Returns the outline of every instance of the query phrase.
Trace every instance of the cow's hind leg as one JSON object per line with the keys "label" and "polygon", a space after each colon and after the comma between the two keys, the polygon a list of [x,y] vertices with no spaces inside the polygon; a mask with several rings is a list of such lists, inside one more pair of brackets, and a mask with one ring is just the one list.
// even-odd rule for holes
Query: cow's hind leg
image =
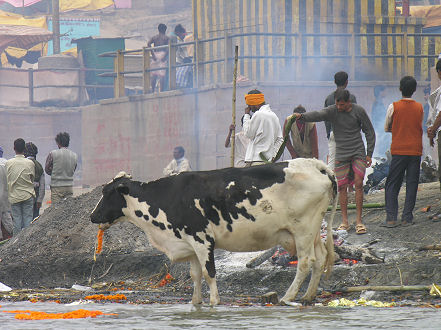
{"label": "cow's hind leg", "polygon": [[195,250],[197,256],[201,266],[202,266],[202,272],[203,276],[209,287],[210,293],[210,305],[218,305],[220,301],[215,275],[216,273],[214,259],[214,240],[207,234],[206,240],[204,244],[196,243]]}
{"label": "cow's hind leg", "polygon": [[302,237],[297,237],[296,235],[295,239],[297,250],[298,262],[296,275],[294,280],[280,302],[285,303],[289,302],[295,299],[302,284],[309,273],[311,266],[315,261],[314,246],[311,239],[306,237]]}
{"label": "cow's hind leg", "polygon": [[308,303],[312,301],[316,296],[319,283],[324,270],[326,259],[327,252],[318,234],[315,241],[315,248],[314,248],[316,260],[312,265],[311,278],[305,295],[300,299]]}
{"label": "cow's hind leg", "polygon": [[201,265],[196,255],[194,255],[190,260],[190,274],[194,284],[194,287],[192,300],[192,304],[196,305],[202,303],[202,294],[201,289],[202,285],[201,280],[202,282],[202,270]]}

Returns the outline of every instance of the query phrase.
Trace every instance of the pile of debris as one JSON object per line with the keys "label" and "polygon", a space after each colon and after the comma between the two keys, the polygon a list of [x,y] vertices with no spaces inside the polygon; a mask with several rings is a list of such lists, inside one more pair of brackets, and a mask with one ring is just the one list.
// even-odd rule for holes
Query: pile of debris
{"label": "pile of debris", "polygon": [[[372,166],[373,172],[367,176],[368,179],[364,187],[365,194],[374,194],[382,191],[385,187],[387,176],[389,172],[390,162],[390,158],[381,158],[376,164]],[[434,182],[438,180],[438,175],[437,166],[430,155],[427,155],[424,159],[421,164],[421,169],[419,183],[425,183]],[[405,185],[405,181],[403,184]]]}
{"label": "pile of debris", "polygon": [[[378,238],[369,242],[360,247],[350,245],[346,240],[348,234],[346,230],[333,230],[334,247],[336,255],[335,263],[338,264],[354,265],[360,262],[367,264],[375,264],[384,263],[384,259],[377,256],[370,247],[372,245],[378,242]],[[268,260],[275,266],[288,267],[296,267],[298,262],[297,260],[297,256],[292,256],[283,248],[278,246],[266,251],[253,259],[245,265],[249,268],[254,268]],[[327,224],[325,220],[323,220],[321,230],[321,239],[325,242],[327,234]]]}

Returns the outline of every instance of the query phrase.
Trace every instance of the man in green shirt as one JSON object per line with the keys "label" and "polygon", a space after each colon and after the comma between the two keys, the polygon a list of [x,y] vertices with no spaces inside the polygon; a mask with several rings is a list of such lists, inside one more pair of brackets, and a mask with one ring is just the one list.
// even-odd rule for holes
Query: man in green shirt
{"label": "man in green shirt", "polygon": [[8,190],[8,198],[11,205],[13,221],[14,223],[13,236],[15,236],[24,228],[28,227],[33,219],[33,207],[35,195],[34,187],[33,183],[35,175],[35,167],[33,162],[24,156],[25,146],[25,141],[21,138],[14,140],[14,150],[17,155],[13,158],[8,160],[5,165],[7,174]]}

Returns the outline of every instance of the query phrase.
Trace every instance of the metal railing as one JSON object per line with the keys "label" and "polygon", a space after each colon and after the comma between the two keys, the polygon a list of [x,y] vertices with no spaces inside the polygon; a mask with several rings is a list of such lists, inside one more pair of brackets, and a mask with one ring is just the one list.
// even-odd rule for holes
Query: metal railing
{"label": "metal railing", "polygon": [[[110,69],[77,68],[63,68],[31,69],[0,68],[0,73],[8,71],[12,72],[27,73],[27,79],[22,79],[23,84],[5,83],[0,82],[0,88],[16,88],[20,90],[28,90],[28,102],[30,106],[39,105],[35,103],[35,91],[39,89],[48,88],[77,88],[79,91],[77,105],[82,105],[96,102],[96,99],[90,95],[91,91],[95,91],[99,89],[108,89],[112,88],[112,85],[97,84],[87,84],[85,76],[88,73],[93,73],[114,72]],[[78,83],[66,84],[44,83],[35,84],[34,74],[43,73],[46,72],[57,72],[61,73],[72,72],[78,72]],[[88,91],[89,101],[87,99],[85,91]]]}
{"label": "metal railing", "polygon": [[[99,89],[112,88],[112,85],[96,84],[86,84],[85,73],[94,72],[97,77],[113,77],[113,96],[117,98],[124,96],[131,83],[144,94],[152,92],[151,73],[161,69],[167,72],[166,86],[161,86],[163,90],[173,90],[178,88],[176,81],[176,73],[180,68],[192,66],[192,87],[196,88],[212,84],[231,83],[233,78],[234,45],[239,45],[239,75],[244,76],[253,81],[279,81],[288,80],[293,81],[314,80],[309,67],[314,66],[320,70],[328,66],[328,70],[344,69],[348,71],[352,81],[365,79],[362,73],[376,68],[384,72],[383,77],[367,80],[396,80],[407,74],[413,75],[419,80],[427,80],[429,70],[434,64],[441,50],[441,34],[395,33],[267,33],[252,32],[250,33],[225,34],[213,38],[174,44],[171,40],[168,45],[131,50],[120,50],[99,55],[114,58],[114,70],[86,68],[25,70],[0,68],[0,70],[28,71],[28,79],[22,84],[0,83],[0,88],[17,88],[29,90],[29,105],[35,105],[34,91],[43,88],[77,88],[94,93]],[[42,84],[34,85],[34,74],[40,71],[78,71],[80,78],[78,84]],[[193,48],[192,63],[176,64],[176,54],[178,47],[189,47]],[[151,53],[165,50],[168,54],[165,67],[151,68]],[[127,59],[134,59],[135,65],[125,71]],[[97,100],[93,98],[88,101],[81,99],[80,104],[90,103]],[[327,74],[324,79],[328,81],[332,75]]]}
{"label": "metal railing", "polygon": [[[430,53],[430,49],[441,51],[438,47],[441,43],[441,34],[395,33],[255,33],[227,34],[214,38],[174,44],[170,41],[168,45],[157,47],[147,47],[136,50],[111,52],[100,55],[115,57],[115,71],[101,76],[112,76],[114,80],[114,96],[119,97],[125,95],[125,86],[124,77],[130,74],[142,77],[143,84],[142,89],[143,93],[151,92],[150,79],[150,73],[163,68],[150,69],[151,52],[166,49],[169,55],[166,69],[168,73],[168,81],[167,89],[171,90],[176,89],[176,70],[181,67],[192,65],[193,71],[193,87],[199,87],[210,84],[221,83],[228,83],[232,82],[233,45],[243,43],[245,47],[239,47],[239,63],[242,62],[241,75],[246,69],[246,62],[251,63],[269,61],[276,65],[292,68],[292,80],[300,81],[308,78],[308,72],[304,72],[306,63],[319,60],[324,63],[332,63],[337,60],[344,63],[348,70],[352,80],[363,80],[356,77],[361,75],[357,67],[365,63],[392,60],[392,64],[377,64],[379,70],[389,70],[394,72],[388,75],[386,80],[395,80],[404,75],[413,74],[419,81],[428,79],[421,72],[428,72],[430,67],[434,65],[438,52]],[[184,47],[191,45],[194,49],[194,56],[191,64],[176,64],[175,57],[177,47]],[[124,71],[124,57],[137,56],[142,57],[142,68],[128,71]],[[319,49],[324,41],[341,46],[338,52],[325,52],[311,46],[319,44]],[[259,51],[253,54],[246,45],[250,43],[249,38],[261,39]],[[267,43],[270,38],[278,46],[270,53],[262,54],[262,44]],[[250,78],[255,81],[265,80],[262,73],[249,72]],[[217,76],[206,73],[217,65]],[[415,44],[428,45],[425,49],[415,49]],[[409,51],[410,45],[414,46],[412,52]],[[421,60],[428,60],[426,65]],[[410,60],[414,61],[411,65]]]}

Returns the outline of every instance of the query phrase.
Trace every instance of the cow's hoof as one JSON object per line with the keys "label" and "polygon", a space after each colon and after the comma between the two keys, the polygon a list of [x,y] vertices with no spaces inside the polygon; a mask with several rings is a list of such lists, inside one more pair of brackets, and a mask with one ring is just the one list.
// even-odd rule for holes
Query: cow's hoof
{"label": "cow's hoof", "polygon": [[280,300],[279,305],[283,306],[287,306],[296,307],[303,305],[302,304],[295,302],[285,300],[281,299],[283,300]]}
{"label": "cow's hoof", "polygon": [[310,306],[314,305],[313,300],[311,299],[301,299],[301,305],[306,306]]}

